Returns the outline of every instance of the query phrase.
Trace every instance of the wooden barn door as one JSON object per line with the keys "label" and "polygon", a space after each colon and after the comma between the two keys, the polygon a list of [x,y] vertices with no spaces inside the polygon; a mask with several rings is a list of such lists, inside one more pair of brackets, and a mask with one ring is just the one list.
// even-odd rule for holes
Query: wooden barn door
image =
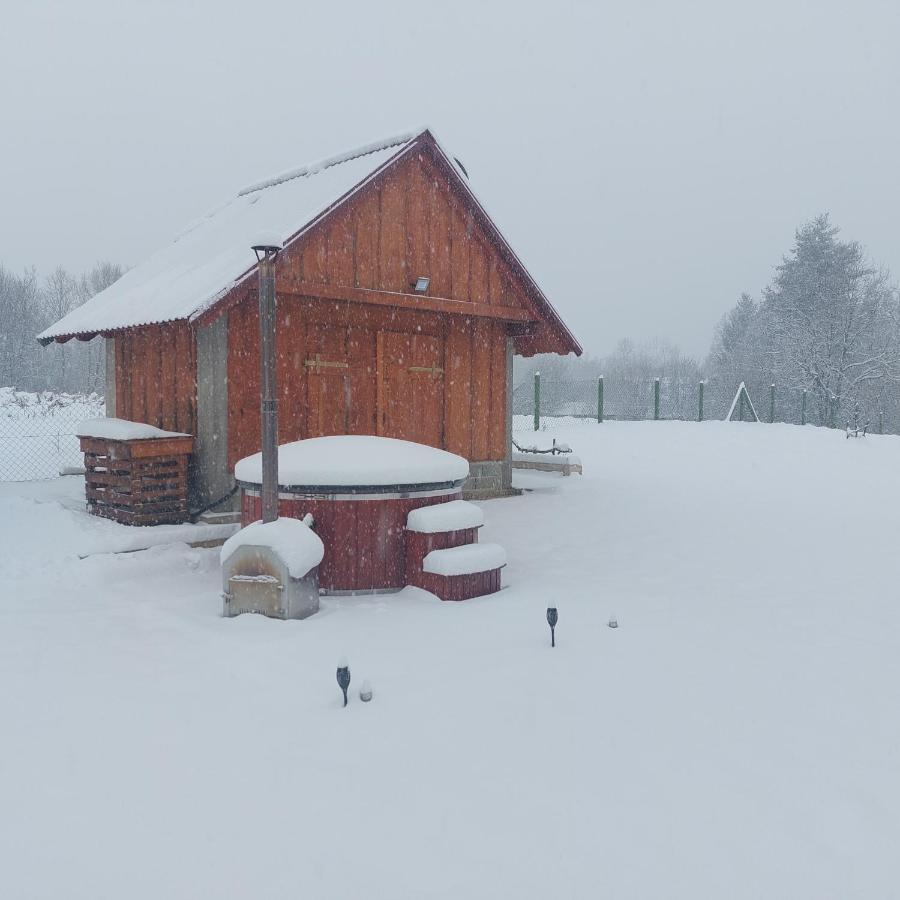
{"label": "wooden barn door", "polygon": [[388,332],[378,332],[378,434],[417,442],[437,447],[443,447],[444,390],[443,339],[428,335]]}
{"label": "wooden barn door", "polygon": [[309,325],[304,366],[307,382],[307,406],[308,412],[306,437],[360,433],[372,433],[375,389],[372,367],[371,333],[354,328],[339,328]]}

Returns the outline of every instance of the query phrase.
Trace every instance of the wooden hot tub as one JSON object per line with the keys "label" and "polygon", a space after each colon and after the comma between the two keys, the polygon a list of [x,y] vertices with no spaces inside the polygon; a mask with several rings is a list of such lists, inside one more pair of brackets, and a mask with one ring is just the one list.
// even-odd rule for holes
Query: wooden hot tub
{"label": "wooden hot tub", "polygon": [[[295,442],[279,447],[279,516],[299,518],[312,513],[315,530],[324,543],[325,553],[319,568],[319,587],[326,593],[363,593],[399,590],[406,585],[406,519],[412,509],[458,499],[469,469],[467,460],[445,451],[401,440],[369,436],[332,436]],[[256,454],[238,462],[234,472],[241,488],[241,519],[244,526],[261,518],[261,454]]]}

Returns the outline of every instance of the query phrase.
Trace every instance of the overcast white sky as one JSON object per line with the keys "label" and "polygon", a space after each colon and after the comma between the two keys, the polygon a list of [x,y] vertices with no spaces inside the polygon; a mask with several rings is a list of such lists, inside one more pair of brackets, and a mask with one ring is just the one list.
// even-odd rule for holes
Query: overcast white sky
{"label": "overcast white sky", "polygon": [[72,0],[2,5],[0,188],[0,263],[9,268],[65,266],[80,271],[101,258],[134,265],[195,218],[254,179],[420,124],[428,124],[470,172],[471,184],[589,353],[607,353],[621,337],[671,339],[693,354],[705,354],[715,322],[743,290],[759,293],[800,223],[823,211],[900,276],[900,1],[866,2],[563,3],[559,2],[281,2]]}

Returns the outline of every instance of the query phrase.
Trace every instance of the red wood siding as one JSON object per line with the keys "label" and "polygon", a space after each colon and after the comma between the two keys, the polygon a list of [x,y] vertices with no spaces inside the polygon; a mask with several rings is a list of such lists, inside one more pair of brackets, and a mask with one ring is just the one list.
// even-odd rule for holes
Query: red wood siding
{"label": "red wood siding", "polygon": [[[406,585],[406,519],[412,509],[458,499],[459,493],[442,496],[373,500],[279,499],[279,515],[301,519],[306,513],[311,513],[315,521],[315,531],[323,541],[325,554],[319,569],[319,585],[326,590],[341,591],[384,589],[398,589]],[[242,492],[241,511],[242,524],[246,525],[261,518],[261,499]]]}
{"label": "red wood siding", "polygon": [[[378,434],[430,443],[475,460],[506,458],[506,334],[503,322],[284,295],[279,297],[278,326],[279,442],[330,434]],[[258,319],[254,298],[230,309],[228,330],[229,464],[260,449]],[[409,366],[443,368],[440,374],[409,370]]]}
{"label": "red wood siding", "polygon": [[[316,287],[334,297],[344,288],[409,293],[415,276],[430,276],[429,296],[473,304],[472,308],[517,308],[530,316],[533,311],[525,290],[465,202],[424,150],[417,151],[370,185],[324,223],[284,251],[278,265],[279,328],[278,343],[280,399],[279,438],[281,442],[325,434],[374,433],[431,443],[476,461],[506,457],[506,322],[501,319],[373,305],[358,301],[317,298]],[[229,464],[259,449],[257,316],[253,294],[229,310]],[[431,366],[444,370],[437,379],[415,370]]]}
{"label": "red wood siding", "polygon": [[408,293],[417,275],[430,276],[429,296],[503,307],[519,307],[539,318],[525,289],[486,232],[474,219],[465,199],[459,195],[425,150],[418,150],[364,189],[331,217],[323,227],[313,229],[286,250],[279,264],[277,288],[279,292],[315,293],[313,285],[345,286]]}
{"label": "red wood siding", "polygon": [[120,418],[147,423],[168,430],[194,434],[196,424],[196,358],[194,334],[187,323],[177,322],[163,325],[154,325],[116,335],[116,409],[108,412]]}

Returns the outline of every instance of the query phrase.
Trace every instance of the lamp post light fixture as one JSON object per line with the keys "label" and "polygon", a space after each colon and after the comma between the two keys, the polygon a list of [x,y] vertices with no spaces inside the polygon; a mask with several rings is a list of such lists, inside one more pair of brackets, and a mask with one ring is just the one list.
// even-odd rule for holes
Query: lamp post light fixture
{"label": "lamp post light fixture", "polygon": [[610,617],[608,624],[608,627],[613,628],[618,628],[617,616],[613,613]]}
{"label": "lamp post light fixture", "polygon": [[546,614],[547,621],[551,630],[551,646],[555,648],[555,628],[558,621],[558,609],[555,607],[548,607]]}
{"label": "lamp post light fixture", "polygon": [[265,235],[252,246],[258,262],[258,286],[261,376],[262,474],[261,499],[263,523],[275,521],[278,516],[278,449],[277,445],[278,423],[278,406],[276,382],[276,310],[274,262],[282,246],[276,237]]}
{"label": "lamp post light fixture", "polygon": [[348,691],[351,679],[350,669],[346,659],[341,659],[336,670],[336,678],[343,695],[343,705],[345,708],[348,704]]}

